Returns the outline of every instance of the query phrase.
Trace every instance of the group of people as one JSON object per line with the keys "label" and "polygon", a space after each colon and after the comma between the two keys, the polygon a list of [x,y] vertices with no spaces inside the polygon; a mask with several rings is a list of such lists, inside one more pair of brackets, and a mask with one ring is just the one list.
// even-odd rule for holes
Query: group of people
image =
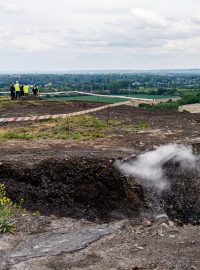
{"label": "group of people", "polygon": [[[17,80],[15,84],[13,82],[10,86],[10,92],[11,100],[13,100],[21,97],[22,96],[28,96],[30,92],[31,88],[27,83],[25,84],[19,84],[19,83]],[[37,96],[39,91],[37,86],[35,85],[33,85],[32,90],[34,96]]]}

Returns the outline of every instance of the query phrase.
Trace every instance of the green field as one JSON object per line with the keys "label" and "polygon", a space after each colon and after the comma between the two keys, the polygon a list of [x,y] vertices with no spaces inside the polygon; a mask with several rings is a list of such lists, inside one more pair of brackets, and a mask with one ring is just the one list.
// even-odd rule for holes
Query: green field
{"label": "green field", "polygon": [[[166,98],[168,99],[173,98],[176,96],[160,95],[154,95],[142,94],[138,94],[126,95],[128,99],[116,97],[103,96],[105,97],[98,96],[82,95],[68,95],[64,94],[59,96],[57,95],[53,96],[53,92],[52,95],[49,95],[45,96],[46,101],[47,100],[62,101],[71,101],[75,100],[80,101],[102,102],[103,103],[115,103],[119,102],[128,101],[130,97],[135,98],[154,99],[160,99]],[[125,96],[122,94],[115,94],[111,96]],[[0,93],[0,96],[8,96],[8,94],[4,94]]]}
{"label": "green field", "polygon": [[61,101],[65,101],[67,100],[72,101],[70,100],[85,101],[99,102],[106,103],[115,103],[119,102],[128,101],[129,99],[120,98],[102,97],[94,96],[84,95],[82,96],[68,96],[52,97],[45,98],[48,100]]}
{"label": "green field", "polygon": [[[155,95],[141,94],[135,95],[137,94],[133,95],[128,96],[127,95],[127,99],[123,98],[115,97],[117,98],[107,96],[103,97],[99,96],[82,95],[64,96],[46,96],[46,99],[49,100],[62,101],[67,100],[72,101],[70,100],[85,101],[99,102],[106,103],[115,103],[119,102],[128,101],[129,99],[128,97],[150,99],[159,99],[168,98],[166,99],[174,98],[174,96],[160,95]],[[115,95],[118,96],[124,96],[122,95]]]}
{"label": "green field", "polygon": [[163,95],[156,95],[140,94],[134,94],[126,95],[120,94],[116,96],[124,96],[136,98],[152,99],[164,99],[164,98],[168,99],[173,98],[177,98],[177,96]]}

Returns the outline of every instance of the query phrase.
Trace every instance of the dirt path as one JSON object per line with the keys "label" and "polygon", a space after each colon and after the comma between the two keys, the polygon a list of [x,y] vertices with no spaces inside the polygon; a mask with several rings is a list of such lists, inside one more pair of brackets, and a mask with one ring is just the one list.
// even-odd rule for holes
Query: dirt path
{"label": "dirt path", "polygon": [[180,111],[184,111],[185,110],[190,112],[191,113],[200,113],[200,104],[192,104],[188,105],[185,105],[180,107]]}

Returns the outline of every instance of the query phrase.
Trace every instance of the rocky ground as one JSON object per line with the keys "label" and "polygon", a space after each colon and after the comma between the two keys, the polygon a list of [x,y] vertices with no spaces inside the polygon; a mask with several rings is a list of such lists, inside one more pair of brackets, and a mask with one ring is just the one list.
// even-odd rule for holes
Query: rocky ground
{"label": "rocky ground", "polygon": [[[198,171],[185,172],[179,169],[178,164],[167,164],[168,168],[167,173],[173,181],[172,191],[162,196],[155,196],[152,191],[138,184],[137,180],[123,175],[113,166],[115,159],[133,156],[163,144],[174,143],[194,144],[197,153],[199,148],[200,134],[200,115],[170,111],[159,111],[145,110],[125,106],[93,114],[106,121],[117,120],[125,123],[124,128],[115,126],[114,132],[106,137],[88,141],[72,140],[0,140],[0,181],[7,185],[9,196],[16,201],[22,196],[25,200],[25,207],[30,211],[40,210],[41,216],[27,213],[15,219],[17,229],[15,234],[0,234],[0,269],[40,270],[89,269],[120,269],[124,270],[149,269],[165,270],[170,269],[186,270],[191,269],[200,269],[200,244],[199,240],[200,230],[199,224],[200,216],[199,198],[200,190]],[[36,105],[31,104],[15,105],[1,109],[5,116],[22,115],[21,107],[28,114],[43,114],[55,112],[60,113],[75,111],[83,108],[83,103],[68,103],[71,105],[55,103],[53,107],[43,102]],[[148,129],[130,129],[127,125],[147,123]],[[95,107],[90,102],[87,107]],[[23,124],[19,123],[14,126]]]}
{"label": "rocky ground", "polygon": [[99,225],[95,223],[91,223],[84,221],[79,221],[68,218],[64,218],[58,219],[54,217],[45,218],[41,217],[37,219],[37,225],[34,218],[28,217],[24,217],[24,222],[26,222],[26,227],[21,229],[16,235],[3,235],[0,240],[1,262],[0,261],[1,269],[25,270],[52,269],[56,270],[65,269],[123,269],[128,269],[132,270],[137,269],[158,269],[162,270],[167,269],[199,269],[200,262],[199,255],[199,248],[200,244],[199,239],[200,233],[199,228],[189,225],[181,227],[175,226],[172,222],[152,223],[148,220],[145,220],[139,224],[132,224],[130,220],[117,221]]}

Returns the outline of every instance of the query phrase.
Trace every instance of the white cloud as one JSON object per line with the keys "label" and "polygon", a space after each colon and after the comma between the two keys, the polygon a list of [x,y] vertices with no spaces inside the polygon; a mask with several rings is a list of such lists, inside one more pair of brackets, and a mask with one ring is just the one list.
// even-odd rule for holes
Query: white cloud
{"label": "white cloud", "polygon": [[159,28],[166,27],[166,23],[165,19],[164,19],[156,14],[150,11],[144,9],[138,8],[133,8],[131,11],[132,14],[134,19],[143,27],[157,27]]}
{"label": "white cloud", "polygon": [[[0,0],[0,43],[0,56],[1,58],[0,69],[3,69],[4,62],[3,61],[5,53],[8,57],[12,54],[15,58],[22,54],[31,65],[35,60],[48,57],[52,58],[52,63],[59,63],[59,66],[72,65],[76,65],[78,70],[82,65],[86,68],[111,68],[119,63],[122,67],[130,68],[133,61],[136,69],[146,67],[147,62],[155,68],[155,61],[159,67],[175,63],[183,65],[183,53],[186,66],[187,62],[186,59],[193,59],[193,54],[196,54],[195,65],[200,58],[199,47],[200,17],[195,10],[200,9],[200,3],[195,0],[191,0],[190,5],[184,0],[169,0],[159,6],[160,0],[104,0],[100,1],[88,0],[75,0],[71,1],[61,0],[34,0]],[[22,10],[26,11],[18,15],[17,15]],[[50,68],[48,64],[46,68]]]}
{"label": "white cloud", "polygon": [[22,11],[23,9],[18,5],[12,2],[1,0],[0,3],[0,13],[6,13],[4,14],[13,13],[18,13]]}

